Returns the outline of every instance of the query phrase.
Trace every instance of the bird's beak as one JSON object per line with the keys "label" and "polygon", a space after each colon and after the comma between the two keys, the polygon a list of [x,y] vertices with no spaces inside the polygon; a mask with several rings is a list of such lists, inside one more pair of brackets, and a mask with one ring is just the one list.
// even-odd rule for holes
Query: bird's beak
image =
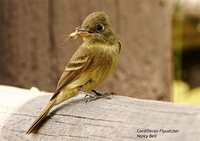
{"label": "bird's beak", "polygon": [[77,30],[78,32],[78,36],[85,37],[86,37],[90,36],[92,32],[91,32],[86,29],[82,27]]}
{"label": "bird's beak", "polygon": [[76,30],[69,35],[67,35],[67,37],[63,43],[64,45],[67,40],[72,38],[75,39],[79,36],[82,37],[86,37],[90,36],[93,32],[91,32],[86,29],[81,27],[77,27]]}

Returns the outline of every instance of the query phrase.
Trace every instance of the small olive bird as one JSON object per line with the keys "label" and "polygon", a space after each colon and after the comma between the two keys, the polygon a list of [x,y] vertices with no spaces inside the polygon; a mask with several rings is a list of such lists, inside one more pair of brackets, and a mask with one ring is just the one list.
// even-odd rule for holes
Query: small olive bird
{"label": "small olive bird", "polygon": [[108,78],[112,74],[116,67],[121,47],[121,44],[117,36],[113,30],[111,25],[108,20],[108,16],[103,12],[97,12],[89,14],[83,22],[81,27],[76,28],[76,31],[70,34],[69,38],[83,37],[83,42],[74,54],[70,60],[59,80],[57,86],[56,90],[49,103],[43,110],[35,120],[27,131],[27,134],[31,133],[35,128],[39,126],[41,122],[45,117],[48,113],[52,107],[76,95],[77,95],[78,91],[86,91],[84,92],[92,91],[96,97],[104,95],[94,90],[94,88]]}

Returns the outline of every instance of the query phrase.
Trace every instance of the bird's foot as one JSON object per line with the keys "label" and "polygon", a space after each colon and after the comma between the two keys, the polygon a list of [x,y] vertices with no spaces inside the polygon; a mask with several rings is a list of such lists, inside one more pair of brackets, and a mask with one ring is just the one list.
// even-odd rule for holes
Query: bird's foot
{"label": "bird's foot", "polygon": [[89,96],[89,98],[93,96],[92,94],[87,94],[83,97],[86,98],[88,98]]}
{"label": "bird's foot", "polygon": [[90,98],[85,101],[86,103],[89,102],[97,100],[103,98],[108,99],[112,99],[112,95],[115,95],[115,93],[111,92],[113,93],[107,93],[101,94],[103,93],[97,92],[97,91],[93,89],[92,92],[94,92],[95,95],[86,95],[85,97],[86,97],[90,96],[88,97]]}

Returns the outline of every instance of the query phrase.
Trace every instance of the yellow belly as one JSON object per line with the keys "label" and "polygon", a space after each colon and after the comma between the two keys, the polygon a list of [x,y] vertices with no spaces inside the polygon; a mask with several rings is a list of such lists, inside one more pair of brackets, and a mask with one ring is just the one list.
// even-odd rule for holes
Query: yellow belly
{"label": "yellow belly", "polygon": [[81,91],[88,92],[95,88],[98,85],[108,78],[112,72],[113,72],[115,67],[116,67],[116,63],[113,63],[109,65],[106,65],[110,67],[101,66],[95,67],[94,65],[95,69],[93,67],[93,65],[88,69],[84,72],[82,73],[74,80],[69,84],[64,87],[60,92],[57,98],[57,100],[56,104],[58,104],[76,95],[79,90]]}
{"label": "yellow belly", "polygon": [[94,60],[88,69],[80,74],[78,77],[65,87],[67,87],[70,89],[77,87],[82,91],[90,91],[95,87],[101,83],[105,80],[112,74],[116,67],[118,59],[118,55],[113,56],[112,54],[104,54],[106,55],[96,56],[95,56]]}

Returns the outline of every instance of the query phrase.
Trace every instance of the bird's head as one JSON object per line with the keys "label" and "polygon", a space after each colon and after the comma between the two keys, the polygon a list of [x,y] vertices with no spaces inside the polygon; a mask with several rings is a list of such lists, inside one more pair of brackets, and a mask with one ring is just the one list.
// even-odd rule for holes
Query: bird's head
{"label": "bird's head", "polygon": [[94,12],[90,14],[89,14],[83,22],[80,28],[77,29],[77,35],[83,37],[84,40],[87,40],[94,43],[98,42],[101,43],[105,43],[114,44],[117,38],[116,34],[113,32],[112,27],[108,20],[108,16],[103,12]]}

